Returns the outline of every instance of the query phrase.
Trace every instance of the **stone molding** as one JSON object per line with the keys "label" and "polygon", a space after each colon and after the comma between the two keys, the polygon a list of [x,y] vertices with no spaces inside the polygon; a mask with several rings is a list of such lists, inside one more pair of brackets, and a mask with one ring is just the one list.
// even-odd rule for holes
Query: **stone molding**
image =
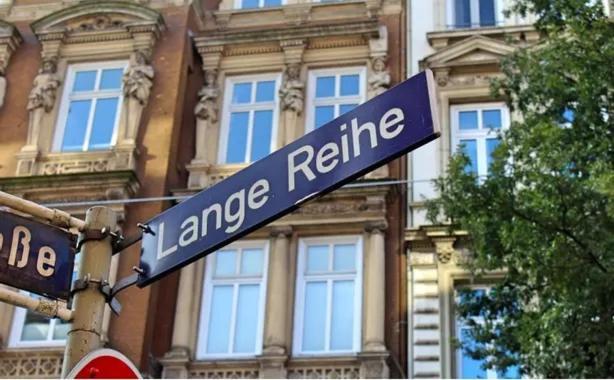
{"label": "stone molding", "polygon": [[6,69],[9,64],[10,59],[13,53],[19,46],[23,40],[19,32],[15,26],[5,21],[0,20],[0,109],[3,105],[7,90]]}
{"label": "stone molding", "polygon": [[20,349],[0,351],[0,378],[60,378],[62,369],[63,357],[64,353],[62,348],[49,349],[33,348],[24,349]]}

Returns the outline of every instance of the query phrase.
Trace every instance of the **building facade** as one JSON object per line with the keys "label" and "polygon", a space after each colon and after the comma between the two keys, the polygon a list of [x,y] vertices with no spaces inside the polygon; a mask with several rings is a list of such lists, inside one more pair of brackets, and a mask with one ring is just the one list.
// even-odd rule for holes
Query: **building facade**
{"label": "building facade", "polygon": [[[160,197],[180,198],[208,187],[405,79],[405,7],[400,0],[357,0],[338,2],[261,0],[183,1],[62,1],[18,0],[0,3],[0,190],[83,217],[87,208],[103,200],[118,213],[123,235],[137,234],[137,226],[174,204]],[[406,362],[405,321],[404,190],[395,183],[406,175],[404,160],[395,161],[316,201],[146,288],[129,288],[118,297],[124,308],[118,317],[106,310],[103,329],[106,345],[125,353],[145,375],[156,377],[295,377],[405,377]],[[68,324],[0,303],[0,377],[59,377]],[[140,257],[136,246],[114,256],[109,283],[128,276]]]}

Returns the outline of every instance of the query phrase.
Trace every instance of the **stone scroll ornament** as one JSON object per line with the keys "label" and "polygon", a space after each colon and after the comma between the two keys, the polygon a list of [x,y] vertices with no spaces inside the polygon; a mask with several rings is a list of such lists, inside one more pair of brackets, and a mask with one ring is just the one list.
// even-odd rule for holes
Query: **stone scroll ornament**
{"label": "stone scroll ornament", "polygon": [[386,59],[384,56],[372,57],[372,72],[368,80],[369,88],[371,91],[373,97],[377,96],[381,94],[387,90],[390,86],[391,78],[386,68]]}
{"label": "stone scroll ornament", "polygon": [[216,69],[205,70],[205,82],[198,94],[199,99],[195,107],[194,112],[196,119],[196,160],[202,161],[206,160],[206,150],[207,136],[211,126],[218,120],[218,108],[217,104],[219,93],[219,89],[217,85],[217,78],[218,74]]}
{"label": "stone scroll ornament", "polygon": [[28,100],[27,109],[29,113],[28,145],[33,146],[38,148],[38,142],[40,131],[42,117],[44,113],[49,113],[53,108],[55,104],[57,91],[61,83],[60,79],[56,73],[57,69],[57,62],[55,57],[43,58],[42,66],[34,80],[32,89],[29,95]]}
{"label": "stone scroll ornament", "polygon": [[123,77],[123,89],[126,108],[126,113],[125,138],[128,140],[135,140],[137,128],[144,108],[147,104],[153,84],[154,74],[154,70],[150,63],[150,52],[147,50],[137,50],[132,55],[130,59],[130,63]]}

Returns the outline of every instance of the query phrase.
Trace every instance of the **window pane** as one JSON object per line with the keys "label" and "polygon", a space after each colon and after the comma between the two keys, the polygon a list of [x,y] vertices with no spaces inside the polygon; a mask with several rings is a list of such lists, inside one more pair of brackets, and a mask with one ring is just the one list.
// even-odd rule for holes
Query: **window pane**
{"label": "window pane", "polygon": [[259,5],[258,0],[242,0],[242,4],[241,8],[258,8]]}
{"label": "window pane", "polygon": [[304,316],[303,327],[302,350],[307,351],[320,351],[325,349],[326,310],[327,306],[326,282],[308,282],[305,286]]}
{"label": "window pane", "polygon": [[21,337],[21,341],[43,341],[47,340],[49,329],[50,319],[47,318],[29,311],[26,311],[26,315],[22,332]]}
{"label": "window pane", "polygon": [[275,81],[262,81],[257,83],[256,92],[256,102],[274,101]]}
{"label": "window pane", "polygon": [[86,132],[91,102],[91,100],[80,100],[78,101],[71,101],[70,104],[63,138],[62,147],[62,151],[71,151],[82,150]]}
{"label": "window pane", "polygon": [[237,309],[235,334],[234,339],[234,352],[241,353],[251,353],[256,351],[256,339],[258,320],[255,316],[258,315],[259,299],[259,293],[260,285],[239,285],[239,291]]}
{"label": "window pane", "polygon": [[477,174],[477,145],[476,140],[462,140],[460,141],[463,153],[468,156],[470,160],[470,164],[464,170],[468,173],[474,172],[473,173]]}
{"label": "window pane", "polygon": [[492,160],[492,154],[493,152],[500,143],[499,139],[494,138],[492,139],[486,139],[486,150],[487,150],[486,154],[487,154],[486,158],[487,164],[487,168],[491,168],[490,167]]}
{"label": "window pane", "polygon": [[227,353],[228,349],[233,296],[233,286],[228,285],[222,286],[213,286],[211,306],[209,311],[210,319],[208,329],[207,353]]}
{"label": "window pane", "polygon": [[231,113],[229,129],[229,135],[227,144],[226,161],[228,163],[238,163],[245,162],[245,158],[247,143],[247,137],[249,117],[249,112],[234,112],[236,113]]}
{"label": "window pane", "polygon": [[454,26],[458,28],[463,27],[471,27],[471,21],[470,0],[455,0],[455,5],[454,9],[455,13],[455,24]]}
{"label": "window pane", "polygon": [[327,76],[325,77],[318,77],[316,81],[316,98],[325,97],[331,97],[335,96],[335,76]]}
{"label": "window pane", "polygon": [[351,350],[353,341],[353,332],[354,292],[354,280],[348,281],[333,281],[333,288],[332,313],[330,346],[331,350]]}
{"label": "window pane", "polygon": [[461,130],[476,129],[478,128],[478,124],[477,111],[463,111],[459,112],[459,127]]}
{"label": "window pane", "polygon": [[501,119],[501,110],[485,110],[482,114],[482,124],[483,122],[482,128],[487,129],[500,129],[502,124]]}
{"label": "window pane", "polygon": [[356,104],[341,104],[340,107],[340,115],[342,115],[350,111],[356,107],[358,105]]}
{"label": "window pane", "polygon": [[479,0],[479,8],[480,26],[495,26],[495,7],[494,0]]}
{"label": "window pane", "polygon": [[342,75],[340,85],[340,96],[353,95],[359,95],[359,74],[354,74],[352,75]]}
{"label": "window pane", "polygon": [[107,69],[103,70],[99,87],[101,90],[114,89],[120,89],[122,81],[123,69]]}
{"label": "window pane", "polygon": [[334,119],[334,106],[317,106],[315,109],[315,128],[318,128],[330,121]]}
{"label": "window pane", "polygon": [[241,266],[241,274],[262,274],[263,258],[263,253],[262,249],[246,249],[242,251]]}
{"label": "window pane", "polygon": [[70,323],[62,321],[61,319],[57,319],[55,323],[52,340],[63,340],[67,339],[67,334],[70,328]]}
{"label": "window pane", "polygon": [[92,70],[94,71],[82,71],[76,72],[75,78],[72,91],[74,92],[85,91],[89,91],[94,90],[97,72],[98,71]]}
{"label": "window pane", "polygon": [[334,245],[333,267],[333,271],[351,271],[355,270],[355,245],[351,244],[345,244],[341,245]]}
{"label": "window pane", "polygon": [[328,245],[313,245],[308,247],[307,252],[307,273],[320,272],[324,272],[328,270]]}
{"label": "window pane", "polygon": [[265,7],[274,6],[278,6],[282,5],[281,2],[281,0],[264,0],[264,5]]}
{"label": "window pane", "polygon": [[225,276],[234,275],[236,272],[236,250],[221,250],[216,253],[215,260],[215,276]]}
{"label": "window pane", "polygon": [[[462,378],[470,378],[474,379],[479,378],[486,378],[486,371],[481,368],[482,361],[472,359],[472,358],[466,355],[463,350],[462,354],[461,365],[462,370],[460,374]],[[475,346],[468,329],[462,328],[461,333],[460,340],[463,345],[473,349]]]}
{"label": "window pane", "polygon": [[250,103],[251,99],[251,93],[252,83],[249,82],[245,83],[238,83],[234,84],[233,89],[232,104]]}
{"label": "window pane", "polygon": [[90,140],[89,148],[92,149],[108,148],[111,144],[113,134],[115,125],[116,115],[118,102],[118,98],[97,99]]}
{"label": "window pane", "polygon": [[272,137],[273,111],[268,110],[266,111],[255,111],[254,116],[254,125],[252,133],[251,154],[250,159],[252,162],[264,157],[270,153],[271,139]]}

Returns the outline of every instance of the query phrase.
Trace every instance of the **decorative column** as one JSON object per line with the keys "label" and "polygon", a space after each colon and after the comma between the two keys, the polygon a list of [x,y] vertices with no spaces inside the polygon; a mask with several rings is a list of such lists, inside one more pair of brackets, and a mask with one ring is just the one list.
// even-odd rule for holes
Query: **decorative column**
{"label": "decorative column", "polygon": [[195,299],[193,292],[194,286],[196,264],[193,263],[181,269],[179,283],[178,294],[176,304],[171,349],[161,360],[163,367],[164,365],[162,378],[187,378],[188,374],[187,369],[187,365],[190,359],[190,337],[194,332],[190,329],[192,325],[191,321],[192,317],[192,304]]}
{"label": "decorative column", "polygon": [[[391,77],[387,65],[387,55],[388,47],[387,30],[386,26],[380,26],[379,31],[379,37],[369,41],[369,46],[370,62],[368,74],[368,99],[371,99],[387,91],[391,84]],[[385,164],[367,174],[365,178],[371,179],[384,178],[389,177],[388,165]]]}
{"label": "decorative column", "polygon": [[198,94],[198,101],[195,107],[194,112],[196,120],[195,131],[195,156],[187,167],[190,173],[188,181],[188,188],[195,189],[201,189],[209,185],[208,174],[215,152],[207,148],[212,148],[217,145],[211,143],[212,136],[219,118],[218,116],[220,92],[218,84],[219,71],[219,67],[224,47],[222,46],[205,47],[199,50],[203,59],[204,83]]}
{"label": "decorative column", "polygon": [[385,244],[384,232],[387,228],[386,220],[369,223],[365,229],[368,234],[368,244],[366,249],[364,266],[365,274],[365,281],[363,287],[365,294],[365,306],[363,349],[360,355],[361,361],[360,378],[386,378],[390,375],[386,360],[388,353],[384,343],[385,321]]}
{"label": "decorative column", "polygon": [[263,354],[259,359],[261,368],[260,373],[260,378],[287,378],[286,363],[289,343],[287,331],[288,311],[288,296],[289,280],[288,276],[289,268],[290,240],[293,229],[289,226],[274,227],[271,233],[271,243],[272,249],[270,253],[264,332],[264,343]]}
{"label": "decorative column", "polygon": [[279,129],[278,137],[279,141],[278,146],[283,146],[289,143],[304,133],[298,123],[304,108],[304,94],[305,82],[301,79],[302,63],[302,58],[306,43],[302,40],[285,40],[280,43],[284,53],[285,67],[283,84],[279,92],[281,103],[283,125]]}

